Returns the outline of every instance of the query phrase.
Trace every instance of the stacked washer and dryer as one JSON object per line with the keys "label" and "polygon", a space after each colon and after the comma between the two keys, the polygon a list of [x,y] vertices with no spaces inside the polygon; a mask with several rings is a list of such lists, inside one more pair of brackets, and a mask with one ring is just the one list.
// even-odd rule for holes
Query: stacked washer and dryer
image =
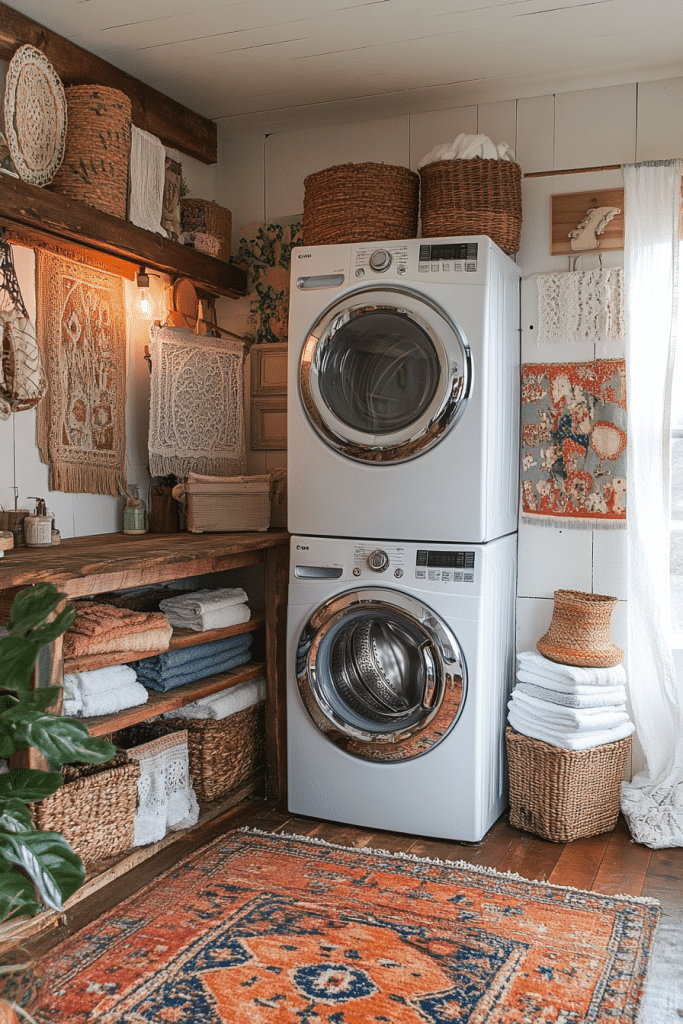
{"label": "stacked washer and dryer", "polygon": [[291,540],[287,657],[288,802],[291,812],[373,828],[471,842],[479,841],[506,807],[504,736],[507,697],[513,682],[519,430],[519,268],[489,238],[477,236],[297,248],[292,251],[288,371],[288,524]]}

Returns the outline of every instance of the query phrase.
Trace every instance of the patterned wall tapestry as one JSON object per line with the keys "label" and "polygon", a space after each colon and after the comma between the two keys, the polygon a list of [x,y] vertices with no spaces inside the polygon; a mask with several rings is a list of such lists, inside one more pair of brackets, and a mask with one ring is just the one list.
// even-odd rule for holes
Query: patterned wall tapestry
{"label": "patterned wall tapestry", "polygon": [[42,460],[50,466],[49,488],[72,493],[117,494],[126,487],[125,468],[126,336],[123,285],[120,278],[39,250],[36,255],[37,332],[48,384],[48,393],[37,409],[36,440]]}
{"label": "patterned wall tapestry", "polygon": [[624,526],[626,517],[626,383],[624,360],[617,359],[578,363],[527,364],[522,367],[522,516],[525,522],[578,527]]}
{"label": "patterned wall tapestry", "polygon": [[297,221],[292,223],[255,223],[243,228],[238,250],[232,261],[247,267],[249,271],[249,287],[248,294],[251,300],[250,315],[245,332],[246,338],[256,344],[287,342],[289,298],[289,282],[291,251],[293,247],[302,244],[301,224]]}

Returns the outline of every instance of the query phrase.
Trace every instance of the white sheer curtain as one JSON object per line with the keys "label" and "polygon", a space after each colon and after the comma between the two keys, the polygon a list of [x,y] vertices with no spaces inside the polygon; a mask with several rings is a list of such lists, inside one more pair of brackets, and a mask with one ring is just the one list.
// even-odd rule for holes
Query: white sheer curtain
{"label": "white sheer curtain", "polygon": [[628,389],[628,494],[627,529],[628,571],[628,641],[627,664],[631,704],[638,737],[647,763],[622,789],[621,806],[634,839],[653,848],[683,846],[683,696],[677,682],[670,644],[669,521],[670,509],[670,443],[671,397],[676,336],[682,160],[624,165],[625,267],[627,326],[626,361]]}

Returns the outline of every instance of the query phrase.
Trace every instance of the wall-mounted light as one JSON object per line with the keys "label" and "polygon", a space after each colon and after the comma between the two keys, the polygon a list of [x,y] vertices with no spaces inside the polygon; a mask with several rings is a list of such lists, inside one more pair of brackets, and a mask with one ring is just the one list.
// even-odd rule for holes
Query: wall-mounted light
{"label": "wall-mounted light", "polygon": [[138,288],[137,307],[141,316],[148,318],[152,317],[154,311],[149,289],[150,287],[150,274],[146,270],[145,266],[140,266],[139,270],[136,277],[136,283]]}

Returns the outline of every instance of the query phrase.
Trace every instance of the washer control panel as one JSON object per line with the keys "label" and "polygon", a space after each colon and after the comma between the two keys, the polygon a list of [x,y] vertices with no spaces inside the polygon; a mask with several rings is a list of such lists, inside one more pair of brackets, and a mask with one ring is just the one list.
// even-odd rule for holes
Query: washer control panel
{"label": "washer control panel", "polygon": [[475,552],[471,550],[432,550],[420,548],[416,551],[415,576],[416,580],[439,580],[443,583],[475,583]]}
{"label": "washer control panel", "polygon": [[[476,554],[474,550],[454,548],[445,549],[413,548],[408,554],[404,546],[380,542],[358,543],[354,544],[352,574],[355,579],[411,579],[449,586],[455,584],[471,584],[475,583]],[[414,564],[410,564],[414,553]]]}
{"label": "washer control panel", "polygon": [[478,243],[450,243],[446,243],[420,245],[419,249],[418,272],[426,274],[457,273],[473,273],[477,271],[478,257]]}
{"label": "washer control panel", "polygon": [[366,246],[359,246],[355,248],[354,271],[356,279],[369,278],[377,278],[390,270],[399,276],[403,276],[407,273],[409,253],[407,244],[385,243],[372,243]]}
{"label": "washer control panel", "polygon": [[373,576],[382,576],[400,579],[404,576],[405,560],[405,551],[403,547],[398,545],[386,545],[382,547],[370,544],[356,544],[354,548],[352,573],[355,578]]}

